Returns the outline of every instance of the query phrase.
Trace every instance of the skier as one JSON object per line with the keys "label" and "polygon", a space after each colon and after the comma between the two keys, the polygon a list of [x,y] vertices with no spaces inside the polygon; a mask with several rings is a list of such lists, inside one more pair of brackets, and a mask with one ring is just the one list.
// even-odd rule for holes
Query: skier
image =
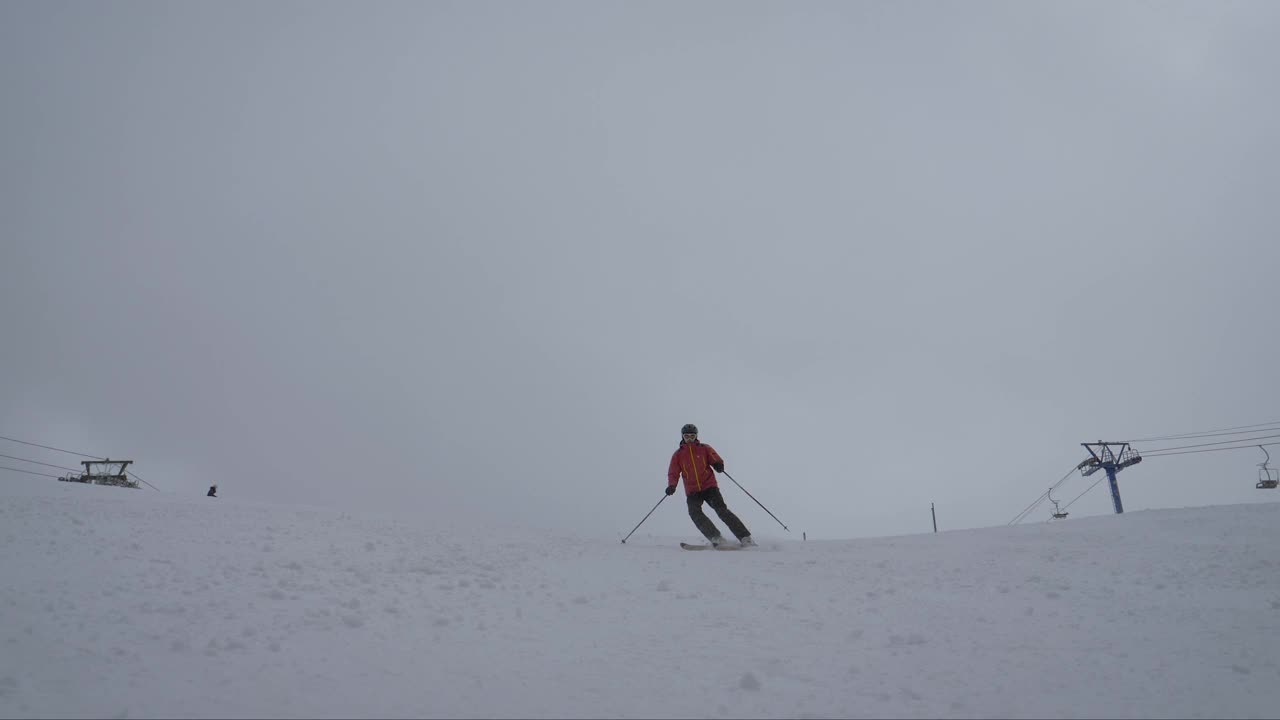
{"label": "skier", "polygon": [[681,474],[683,476],[689,515],[698,529],[716,548],[725,542],[718,529],[702,510],[703,502],[709,504],[743,546],[755,545],[749,531],[739,518],[728,508],[720,492],[714,472],[724,472],[724,461],[712,447],[699,441],[697,426],[687,423],[681,430],[682,439],[669,464],[667,495],[674,494]]}
{"label": "skier", "polygon": [[217,484],[212,484],[207,493],[207,497],[212,497],[216,498],[217,488]]}

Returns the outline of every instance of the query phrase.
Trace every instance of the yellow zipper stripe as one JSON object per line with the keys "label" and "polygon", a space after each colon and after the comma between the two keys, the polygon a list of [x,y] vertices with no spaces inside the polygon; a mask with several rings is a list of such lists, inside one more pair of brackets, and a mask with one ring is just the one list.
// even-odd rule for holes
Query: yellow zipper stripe
{"label": "yellow zipper stripe", "polygon": [[688,444],[688,448],[691,459],[691,466],[693,470],[696,486],[698,491],[701,491],[700,478],[697,469],[696,460],[692,451],[692,444]]}

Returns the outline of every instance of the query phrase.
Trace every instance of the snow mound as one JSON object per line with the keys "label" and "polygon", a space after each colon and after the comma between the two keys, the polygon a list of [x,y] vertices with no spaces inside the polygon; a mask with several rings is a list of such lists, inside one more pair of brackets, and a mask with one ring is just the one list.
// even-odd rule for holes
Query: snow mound
{"label": "snow mound", "polygon": [[825,542],[761,537],[762,552],[682,553],[675,538],[554,537],[478,525],[453,530],[372,515],[43,481],[5,480],[0,498],[0,717],[993,717],[1275,717],[1280,699],[1280,503],[1195,508],[926,535]]}

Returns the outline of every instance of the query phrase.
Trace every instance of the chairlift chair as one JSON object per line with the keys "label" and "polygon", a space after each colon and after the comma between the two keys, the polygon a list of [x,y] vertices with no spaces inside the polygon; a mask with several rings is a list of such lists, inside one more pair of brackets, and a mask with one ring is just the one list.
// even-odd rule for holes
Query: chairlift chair
{"label": "chairlift chair", "polygon": [[1054,506],[1054,510],[1052,514],[1052,519],[1064,519],[1070,514],[1062,510],[1059,506],[1059,502],[1052,498],[1052,488],[1050,488],[1048,494],[1048,498]]}
{"label": "chairlift chair", "polygon": [[1258,447],[1263,451],[1266,458],[1263,463],[1258,464],[1259,469],[1258,480],[1256,487],[1258,489],[1276,489],[1280,482],[1280,469],[1272,469],[1267,467],[1269,462],[1269,454],[1262,445]]}

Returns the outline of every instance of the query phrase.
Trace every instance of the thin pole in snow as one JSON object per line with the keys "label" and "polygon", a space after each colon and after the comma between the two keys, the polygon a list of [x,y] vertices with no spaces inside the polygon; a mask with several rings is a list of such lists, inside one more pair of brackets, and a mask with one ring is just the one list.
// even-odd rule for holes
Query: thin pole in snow
{"label": "thin pole in snow", "polygon": [[936,534],[938,532],[937,528],[936,513],[933,502],[931,505],[931,513],[933,520],[933,529]]}

